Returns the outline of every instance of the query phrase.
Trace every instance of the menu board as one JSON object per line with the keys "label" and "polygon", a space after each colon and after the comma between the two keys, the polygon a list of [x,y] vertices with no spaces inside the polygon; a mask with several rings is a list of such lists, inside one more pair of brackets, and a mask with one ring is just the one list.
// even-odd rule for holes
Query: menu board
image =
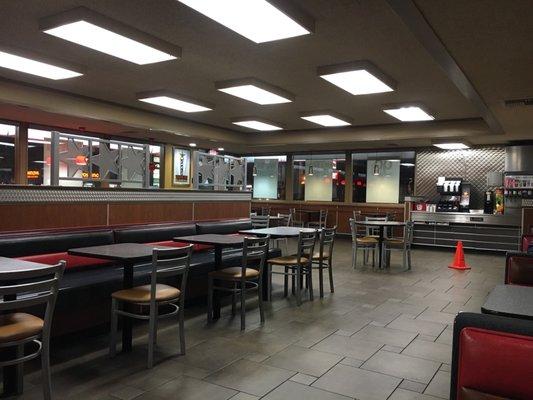
{"label": "menu board", "polygon": [[173,185],[190,185],[191,181],[190,171],[191,159],[191,154],[190,150],[179,148],[174,147],[173,150]]}

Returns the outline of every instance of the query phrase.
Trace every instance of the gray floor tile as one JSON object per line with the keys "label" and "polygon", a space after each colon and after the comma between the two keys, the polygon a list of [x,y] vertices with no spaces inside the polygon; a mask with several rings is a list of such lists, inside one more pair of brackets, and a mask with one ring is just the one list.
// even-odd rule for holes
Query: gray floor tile
{"label": "gray floor tile", "polygon": [[450,372],[439,371],[435,376],[426,389],[424,394],[426,394],[444,399],[449,399],[450,389]]}
{"label": "gray floor tile", "polygon": [[352,336],[355,338],[371,341],[377,343],[400,347],[406,347],[417,335],[417,334],[387,327],[367,326]]}
{"label": "gray floor tile", "polygon": [[437,400],[440,398],[432,396],[424,394],[422,394],[412,391],[400,388],[399,388],[394,391],[394,393],[387,399],[390,400]]}
{"label": "gray floor tile", "polygon": [[216,372],[204,379],[210,382],[239,391],[258,396],[263,396],[295,374],[294,372],[246,360],[240,360]]}
{"label": "gray floor tile", "polygon": [[320,388],[332,392],[355,398],[359,400],[380,400],[387,399],[390,395],[400,383],[401,379],[373,372],[342,365],[337,365],[331,370],[315,382],[312,386]]}
{"label": "gray floor tile", "polygon": [[315,380],[316,382],[317,377],[300,373],[298,373],[292,377],[291,376],[290,381],[296,382],[305,385],[311,385]]}
{"label": "gray floor tile", "polygon": [[388,327],[406,331],[435,336],[438,336],[446,328],[445,324],[414,319],[407,316],[402,315],[386,326]]}
{"label": "gray floor tile", "polygon": [[361,360],[366,360],[372,356],[382,345],[373,342],[357,339],[359,338],[341,336],[335,335],[331,335],[313,347],[313,349],[346,357],[349,357]]}
{"label": "gray floor tile", "polygon": [[238,343],[238,340],[216,337],[191,348],[187,350],[187,354],[176,361],[184,364],[211,371],[217,370],[251,352],[250,348]]}
{"label": "gray floor tile", "polygon": [[323,352],[298,346],[290,346],[263,362],[265,364],[276,367],[299,372],[317,377],[323,374],[340,361],[343,357],[341,356]]}
{"label": "gray floor tile", "polygon": [[415,339],[410,345],[406,347],[402,353],[408,355],[438,362],[443,363],[451,364],[451,345],[443,344],[434,342],[430,342],[423,340]]}
{"label": "gray floor tile", "polygon": [[400,385],[399,388],[419,393],[423,393],[427,385],[412,381],[404,379]]}
{"label": "gray floor tile", "polygon": [[263,397],[263,400],[335,400],[349,400],[349,398],[338,394],[332,393],[316,388],[289,381],[283,384],[268,394],[267,396]]}
{"label": "gray floor tile", "polygon": [[226,400],[235,395],[237,391],[210,383],[205,381],[183,376],[171,381],[136,398],[135,400],[201,400],[205,399],[216,400]]}
{"label": "gray floor tile", "polygon": [[383,351],[379,351],[362,365],[360,368],[393,376],[410,380],[424,384],[428,384],[440,367],[440,363],[408,356],[403,354],[399,354]]}

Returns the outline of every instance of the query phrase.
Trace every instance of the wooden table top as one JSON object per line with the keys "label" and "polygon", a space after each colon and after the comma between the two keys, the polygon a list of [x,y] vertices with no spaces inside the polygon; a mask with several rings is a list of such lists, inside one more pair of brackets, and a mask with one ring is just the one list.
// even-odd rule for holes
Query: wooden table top
{"label": "wooden table top", "polygon": [[225,246],[229,247],[243,245],[244,240],[244,236],[238,235],[209,234],[201,234],[199,235],[194,235],[178,237],[174,237],[173,240],[179,242],[184,242],[196,244],[214,245],[221,246]]}
{"label": "wooden table top", "polygon": [[482,313],[493,314],[510,317],[533,320],[533,287],[513,285],[497,285],[490,293],[487,298],[481,309]]}
{"label": "wooden table top", "polygon": [[309,228],[291,227],[273,227],[271,228],[265,228],[245,230],[240,231],[241,234],[260,235],[271,235],[271,237],[294,237],[298,236],[300,232],[308,233],[312,233],[317,231],[314,229]]}
{"label": "wooden table top", "polygon": [[91,257],[111,260],[128,261],[130,262],[151,259],[154,248],[159,248],[170,249],[173,247],[169,247],[136,243],[121,243],[117,244],[105,245],[70,249],[67,252],[72,255]]}

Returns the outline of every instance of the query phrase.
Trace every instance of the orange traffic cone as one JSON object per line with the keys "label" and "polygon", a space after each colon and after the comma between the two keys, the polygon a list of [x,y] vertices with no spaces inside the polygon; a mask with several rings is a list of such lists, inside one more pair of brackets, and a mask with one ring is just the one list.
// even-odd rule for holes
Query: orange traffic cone
{"label": "orange traffic cone", "polygon": [[466,264],[465,259],[462,241],[458,241],[456,248],[456,251],[454,259],[451,265],[447,266],[450,268],[461,270],[466,270],[471,268]]}

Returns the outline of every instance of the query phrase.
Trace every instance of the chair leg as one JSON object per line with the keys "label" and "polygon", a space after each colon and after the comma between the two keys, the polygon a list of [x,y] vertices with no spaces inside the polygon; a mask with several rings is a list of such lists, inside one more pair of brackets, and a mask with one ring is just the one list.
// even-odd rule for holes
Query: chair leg
{"label": "chair leg", "polygon": [[151,306],[150,304],[149,330],[148,347],[148,359],[147,366],[150,370],[153,366],[154,351],[155,343],[155,335],[157,327],[156,325],[157,313],[156,308],[158,304]]}
{"label": "chair leg", "polygon": [[357,256],[357,247],[353,246],[352,247],[352,267],[355,271],[356,268]]}
{"label": "chair leg", "polygon": [[296,268],[296,292],[297,304],[299,307],[302,303],[301,298],[301,281],[302,277],[301,272],[301,267],[299,264]]}
{"label": "chair leg", "polygon": [[334,293],[333,273],[332,268],[332,262],[328,261],[328,270],[329,276],[330,288],[330,292],[333,293]]}
{"label": "chair leg", "polygon": [[[50,343],[49,334],[48,334],[42,338],[41,362],[42,366],[42,376],[43,398],[46,400],[52,400],[51,379],[50,362],[49,349]],[[21,347],[23,353],[25,347]],[[20,356],[24,356],[21,353]],[[16,355],[19,357],[19,354]]]}
{"label": "chair leg", "polygon": [[117,312],[118,307],[118,303],[116,299],[112,298],[111,307],[111,313],[110,336],[110,342],[109,353],[110,357],[116,357],[116,341],[118,330],[118,316]]}
{"label": "chair leg", "polygon": [[237,293],[236,295],[237,288],[237,284],[235,283],[233,284],[232,299],[232,308],[231,310],[232,316],[235,316],[236,312],[236,303]]}
{"label": "chair leg", "polygon": [[309,298],[312,302],[314,299],[313,278],[312,277],[312,264],[310,264],[307,268],[306,267],[307,271],[306,275],[308,280],[309,288]]}
{"label": "chair leg", "polygon": [[[324,267],[322,258],[321,260],[320,258],[319,265],[319,292],[320,298],[322,298],[324,297],[323,278],[323,267]],[[312,269],[311,271],[311,276],[312,274]]]}
{"label": "chair leg", "polygon": [[289,270],[287,266],[285,266],[284,269],[285,274],[284,277],[284,297],[287,297],[288,295],[288,282],[289,278],[288,273]]}
{"label": "chair leg", "polygon": [[411,270],[412,266],[411,255],[411,251],[410,247],[407,251],[408,263],[408,270]]}
{"label": "chair leg", "polygon": [[246,305],[246,285],[242,283],[241,284],[241,289],[240,294],[241,300],[241,311],[240,309],[241,317],[241,331],[245,330],[245,325]]}
{"label": "chair leg", "polygon": [[259,278],[258,285],[258,297],[260,316],[260,320],[262,324],[265,322],[264,308],[263,299],[263,295],[262,282],[261,278]]}
{"label": "chair leg", "polygon": [[288,255],[289,253],[289,243],[288,238],[286,238],[284,239],[285,247],[285,254]]}
{"label": "chair leg", "polygon": [[376,253],[380,254],[378,253],[380,252],[376,252],[376,248],[374,247],[372,250],[372,268],[375,268],[376,262],[375,262],[376,257]]}
{"label": "chair leg", "polygon": [[208,288],[207,309],[207,322],[210,323],[213,321],[213,290],[214,292],[213,283],[213,279],[210,277],[208,277]]}
{"label": "chair leg", "polygon": [[272,265],[270,264],[267,266],[268,270],[268,283],[269,287],[268,288],[268,301],[270,302],[272,299],[272,293],[273,289],[272,280]]}
{"label": "chair leg", "polygon": [[295,295],[296,293],[296,281],[295,274],[294,276],[295,270],[293,269],[291,269],[292,273],[293,273],[291,277],[291,291],[292,295]]}
{"label": "chair leg", "polygon": [[180,309],[178,313],[179,322],[178,320],[179,326],[179,331],[180,347],[180,351],[181,355],[185,355],[186,351],[185,339],[184,322],[184,307],[180,306]]}
{"label": "chair leg", "polygon": [[[363,265],[367,265],[368,263],[369,254],[369,250],[366,248],[364,248],[363,251]],[[372,254],[374,254],[373,252]]]}

